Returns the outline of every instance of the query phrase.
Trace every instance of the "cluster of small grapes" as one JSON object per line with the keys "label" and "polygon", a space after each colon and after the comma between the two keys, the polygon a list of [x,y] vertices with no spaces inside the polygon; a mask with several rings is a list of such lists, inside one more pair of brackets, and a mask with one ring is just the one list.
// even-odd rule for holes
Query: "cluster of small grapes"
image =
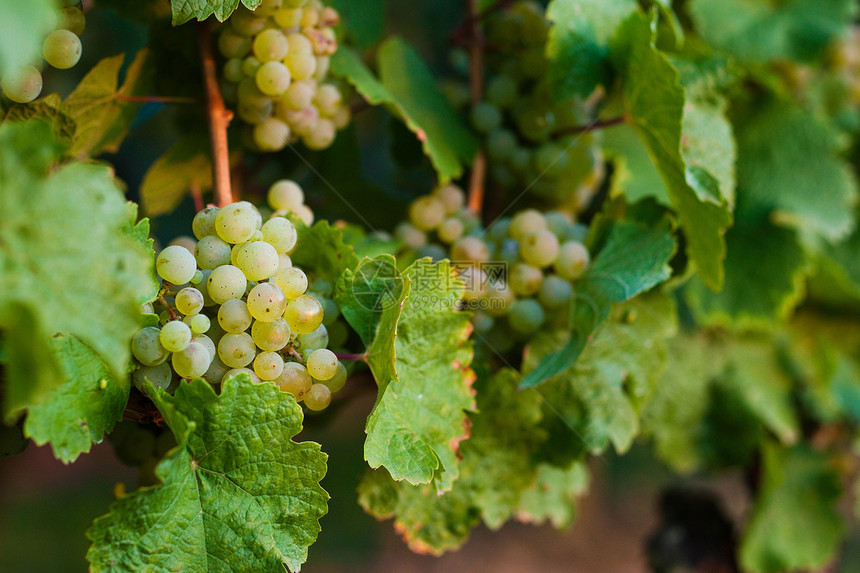
{"label": "cluster of small grapes", "polygon": [[574,299],[574,284],[586,271],[590,262],[590,255],[584,243],[588,230],[587,226],[574,222],[572,215],[559,211],[542,213],[534,209],[525,209],[508,218],[502,218],[486,229],[482,228],[464,206],[464,192],[454,185],[445,185],[414,201],[409,210],[409,221],[398,225],[394,235],[420,256],[429,256],[435,259],[449,258],[459,269],[461,278],[465,284],[464,307],[474,311],[473,322],[476,331],[482,335],[501,334],[493,343],[506,351],[513,342],[510,331],[526,338],[553,320],[564,321],[567,316],[565,310]]}
{"label": "cluster of small grapes", "polygon": [[333,28],[339,21],[337,10],[325,6],[318,0],[264,0],[253,12],[241,7],[231,16],[219,35],[218,44],[221,53],[227,60],[223,67],[223,92],[228,101],[236,103],[238,116],[253,127],[250,131],[252,142],[260,151],[271,152],[283,149],[287,144],[300,138],[308,149],[321,150],[331,146],[338,130],[348,126],[351,115],[338,88],[333,84],[323,82],[327,76],[330,56],[336,51],[338,45]]}
{"label": "cluster of small grapes", "polygon": [[554,101],[550,96],[548,77],[548,60],[545,55],[546,42],[550,25],[540,4],[530,1],[518,1],[508,9],[493,14],[486,19],[486,67],[489,74],[482,102],[471,107],[470,118],[473,127],[483,135],[485,148],[489,161],[489,176],[500,185],[527,187],[537,195],[551,201],[571,203],[580,211],[589,203],[602,177],[599,150],[592,144],[593,134],[575,134],[568,131],[587,122],[589,104],[576,100]]}
{"label": "cluster of small grapes", "polygon": [[[255,383],[272,381],[314,411],[327,408],[332,394],[344,387],[348,371],[329,348],[329,336],[324,320],[324,303],[308,293],[309,281],[303,270],[293,265],[289,254],[296,248],[297,232],[292,222],[280,214],[304,205],[300,187],[290,181],[281,181],[272,186],[270,193],[275,214],[265,222],[257,208],[247,202],[234,203],[222,208],[208,207],[195,216],[192,227],[197,240],[193,255],[185,246],[171,245],[161,251],[156,260],[156,270],[165,283],[160,295],[149,312],[161,311],[158,326],[144,327],[132,339],[132,351],[140,366],[132,375],[137,384],[146,380],[171,391],[182,379],[203,378],[213,384],[220,384],[224,378],[239,372],[246,372]],[[320,296],[331,311],[332,319],[337,319],[336,304]]]}
{"label": "cluster of small grapes", "polygon": [[[79,37],[85,28],[85,17],[81,8],[81,0],[59,0],[59,5],[55,12],[54,30],[43,39],[42,56],[47,63],[57,69],[67,69],[77,65],[82,53],[82,47]],[[4,95],[11,100],[18,103],[27,103],[32,101],[41,93],[43,82],[41,72],[42,62],[40,61],[32,65],[26,65],[4,72],[0,81],[0,86]]]}

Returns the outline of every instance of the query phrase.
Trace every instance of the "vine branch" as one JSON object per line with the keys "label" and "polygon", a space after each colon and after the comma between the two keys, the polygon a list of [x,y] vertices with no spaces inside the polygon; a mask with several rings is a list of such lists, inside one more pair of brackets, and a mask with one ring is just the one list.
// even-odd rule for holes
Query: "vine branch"
{"label": "vine branch", "polygon": [[[479,11],[478,0],[466,0],[468,11],[468,21],[470,39],[469,46],[469,72],[471,105],[475,106],[480,103],[483,91],[483,36],[481,28],[481,19]],[[480,148],[473,163],[470,179],[468,198],[468,206],[471,211],[480,216],[483,207],[486,173],[486,160],[483,148]]]}
{"label": "vine branch", "polygon": [[231,187],[229,159],[229,149],[227,135],[227,128],[232,118],[233,114],[226,108],[218,86],[212,39],[208,25],[206,21],[197,23],[198,38],[204,82],[206,88],[212,157],[214,200],[216,206],[222,207],[233,202]]}
{"label": "vine branch", "polygon": [[555,139],[569,135],[575,135],[583,133],[587,133],[604,129],[625,123],[627,120],[627,116],[619,116],[602,120],[597,120],[588,124],[573,126],[555,132],[551,135]]}

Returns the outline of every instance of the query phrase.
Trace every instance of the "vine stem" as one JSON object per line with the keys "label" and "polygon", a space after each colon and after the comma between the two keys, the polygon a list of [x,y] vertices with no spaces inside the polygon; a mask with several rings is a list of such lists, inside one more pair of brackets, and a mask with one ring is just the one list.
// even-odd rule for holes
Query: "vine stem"
{"label": "vine stem", "polygon": [[598,120],[587,124],[574,126],[557,131],[551,135],[555,139],[569,135],[574,135],[596,131],[622,124],[627,122],[627,116],[619,116],[602,120]]}
{"label": "vine stem", "polygon": [[213,171],[213,184],[215,204],[219,207],[223,207],[233,202],[229,161],[229,150],[227,134],[227,128],[233,116],[232,112],[226,109],[223,99],[218,86],[212,39],[210,30],[207,21],[197,23],[198,38],[202,69],[207,97],[207,106],[209,121]]}
{"label": "vine stem", "polygon": [[[478,105],[481,101],[483,90],[483,47],[484,42],[481,27],[481,20],[478,0],[466,0],[468,12],[468,21],[470,39],[469,46],[469,65],[470,95],[472,106]],[[468,197],[468,206],[471,211],[480,216],[483,209],[486,173],[486,160],[483,148],[479,148],[478,152],[474,160],[471,173]]]}

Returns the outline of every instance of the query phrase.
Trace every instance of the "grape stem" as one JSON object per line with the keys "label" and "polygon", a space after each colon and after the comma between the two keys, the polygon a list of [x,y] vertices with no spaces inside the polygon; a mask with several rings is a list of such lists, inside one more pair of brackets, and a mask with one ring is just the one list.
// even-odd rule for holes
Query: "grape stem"
{"label": "grape stem", "polygon": [[174,310],[171,306],[167,301],[165,295],[167,289],[162,289],[158,294],[156,300],[168,310],[171,320],[176,320],[177,316]]}
{"label": "grape stem", "polygon": [[[468,13],[468,20],[470,41],[469,46],[469,71],[471,104],[475,106],[479,104],[482,98],[483,86],[483,36],[481,26],[481,18],[478,7],[478,0],[466,0]],[[486,170],[486,160],[483,148],[480,148],[474,160],[471,171],[468,198],[468,208],[479,217],[482,213],[485,186]]]}
{"label": "grape stem", "polygon": [[335,355],[339,360],[344,361],[366,361],[367,357],[366,353],[361,354],[349,353],[337,353],[336,351]]}
{"label": "grape stem", "polygon": [[232,112],[226,109],[218,84],[213,48],[213,44],[208,22],[204,21],[197,24],[198,40],[201,57],[201,63],[206,91],[212,156],[214,197],[216,206],[223,207],[233,202],[229,161],[229,150],[227,134],[227,128],[233,116]]}
{"label": "grape stem", "polygon": [[627,122],[627,116],[618,116],[602,120],[596,120],[587,124],[574,126],[557,131],[552,134],[553,139],[570,135],[574,135],[596,131],[619,125]]}

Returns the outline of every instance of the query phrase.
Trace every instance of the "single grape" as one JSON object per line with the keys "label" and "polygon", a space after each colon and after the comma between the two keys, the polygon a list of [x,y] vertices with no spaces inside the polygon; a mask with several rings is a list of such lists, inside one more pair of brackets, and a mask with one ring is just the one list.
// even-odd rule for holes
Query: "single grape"
{"label": "single grape", "polygon": [[442,222],[437,231],[438,236],[441,241],[448,244],[455,242],[463,235],[464,230],[464,226],[461,220],[453,217],[449,217]]}
{"label": "single grape", "polygon": [[242,68],[242,60],[238,58],[232,58],[225,63],[222,69],[222,76],[229,82],[237,84],[245,77]]}
{"label": "single grape", "polygon": [[316,71],[317,61],[312,53],[300,53],[291,51],[283,60],[283,64],[288,68],[292,78],[299,80],[307,80],[312,79]]}
{"label": "single grape", "polygon": [[211,326],[211,322],[208,316],[201,314],[197,314],[187,317],[183,320],[189,327],[193,334],[202,334],[208,331]]}
{"label": "single grape", "polygon": [[559,254],[560,250],[560,246],[558,238],[550,230],[544,229],[527,234],[521,243],[520,250],[521,255],[526,262],[537,267],[542,268],[548,267],[555,261]]}
{"label": "single grape", "polygon": [[302,16],[302,9],[282,8],[274,13],[273,17],[278,26],[287,29],[299,26]]}
{"label": "single grape", "polygon": [[326,326],[321,324],[319,327],[310,333],[300,335],[297,337],[300,348],[302,352],[311,352],[320,349],[327,348],[329,339]]}
{"label": "single grape", "polygon": [[142,365],[152,367],[162,363],[169,357],[169,352],[162,347],[159,341],[160,329],[152,326],[148,326],[138,331],[132,339],[131,346],[132,352],[135,357]]}
{"label": "single grape", "polygon": [[322,307],[316,299],[308,295],[303,295],[291,300],[287,306],[284,316],[292,331],[298,334],[307,334],[314,331],[322,322],[323,316],[323,312]]}
{"label": "single grape", "polygon": [[251,51],[252,43],[251,38],[237,33],[226,27],[218,37],[218,45],[219,51],[225,58],[232,59],[238,59],[243,58]]}
{"label": "single grape", "polygon": [[317,26],[319,19],[319,12],[317,8],[313,6],[304,6],[303,11],[302,18],[299,26],[303,29]]}
{"label": "single grape", "polygon": [[84,32],[86,25],[86,20],[85,16],[80,8],[74,5],[64,7],[58,16],[57,28],[67,30],[79,37]]}
{"label": "single grape", "polygon": [[159,275],[166,281],[173,284],[183,284],[188,283],[197,271],[197,265],[195,257],[186,248],[176,245],[166,247],[161,252],[156,259],[156,269]]}
{"label": "single grape", "polygon": [[288,110],[295,111],[304,109],[312,105],[313,99],[316,92],[316,84],[312,80],[296,79],[290,85],[284,93],[280,101]]}
{"label": "single grape", "polygon": [[517,147],[517,143],[516,136],[510,130],[502,128],[498,128],[490,132],[487,138],[487,152],[489,157],[497,161],[504,161],[513,154]]}
{"label": "single grape", "polygon": [[239,368],[234,368],[226,372],[221,380],[222,385],[227,379],[240,374],[245,374],[249,377],[252,384],[260,384],[261,380],[253,370],[246,368],[243,367]]}
{"label": "single grape", "polygon": [[250,335],[244,332],[237,334],[225,334],[218,343],[218,355],[224,364],[233,368],[241,368],[246,366],[251,363],[256,354],[256,347]]}
{"label": "single grape", "polygon": [[443,221],[446,214],[445,205],[438,198],[431,196],[422,196],[417,199],[410,205],[409,214],[410,222],[417,228],[423,231],[430,231],[436,229]]}
{"label": "single grape", "polygon": [[418,258],[429,258],[434,261],[437,262],[449,257],[446,249],[440,245],[435,243],[431,243],[424,246],[418,250]]}
{"label": "single grape", "polygon": [[237,298],[225,301],[218,310],[218,321],[221,327],[225,332],[237,334],[246,331],[251,325],[252,321],[252,317],[247,308],[246,302]]}
{"label": "single grape", "polygon": [[523,296],[533,295],[539,291],[543,278],[543,274],[539,268],[523,263],[517,263],[510,269],[508,283],[510,287],[516,295]]}
{"label": "single grape", "polygon": [[476,333],[483,334],[490,332],[495,324],[494,318],[484,311],[480,310],[475,310],[472,317],[472,324]]}
{"label": "single grape", "polygon": [[304,204],[304,194],[298,184],[290,180],[279,180],[269,188],[267,198],[271,207],[276,210],[284,210],[291,211]]}
{"label": "single grape", "polygon": [[474,128],[483,133],[489,133],[500,126],[502,122],[502,114],[498,107],[488,102],[482,102],[472,108],[471,115],[471,121]]}
{"label": "single grape", "polygon": [[255,207],[250,203],[244,201],[226,205],[216,214],[215,226],[218,236],[227,243],[234,244],[247,241],[258,228],[257,222],[261,217]]}
{"label": "single grape", "polygon": [[217,356],[217,348],[215,342],[209,337],[205,334],[201,333],[198,333],[192,338],[192,342],[201,344],[206,348],[210,355],[213,360]]}
{"label": "single grape", "polygon": [[298,403],[302,401],[313,384],[313,380],[303,365],[296,362],[285,362],[281,375],[274,381],[281,391],[292,393]]}
{"label": "single grape", "polygon": [[263,241],[255,241],[246,244],[239,252],[236,258],[236,265],[245,275],[249,280],[258,281],[270,278],[276,274],[280,263],[277,250],[270,243]]}
{"label": "single grape", "polygon": [[334,115],[340,107],[342,103],[342,96],[337,87],[331,84],[322,84],[318,89],[314,101],[323,116],[330,117]]}
{"label": "single grape", "polygon": [[442,202],[446,215],[455,215],[465,206],[465,194],[461,188],[454,184],[449,183],[434,190],[433,194]]}
{"label": "single grape", "polygon": [[209,383],[214,385],[216,384],[220,384],[225,375],[230,369],[230,368],[223,364],[216,350],[216,353],[209,367],[202,377]]}
{"label": "single grape", "polygon": [[317,381],[328,387],[331,393],[335,393],[342,389],[347,380],[348,374],[346,367],[340,362],[338,362],[335,374],[327,380],[321,381]]}
{"label": "single grape", "polygon": [[410,223],[405,221],[398,223],[394,230],[394,236],[401,241],[407,248],[414,249],[418,249],[427,244],[427,237],[425,233]]}
{"label": "single grape", "polygon": [[526,209],[516,214],[511,220],[509,234],[515,239],[522,242],[528,234],[547,229],[546,219],[540,212],[534,209]]}
{"label": "single grape", "polygon": [[489,261],[490,255],[488,245],[478,237],[468,236],[460,239],[453,244],[451,248],[451,260],[460,263],[481,263]]}
{"label": "single grape", "polygon": [[282,357],[276,352],[262,352],[255,357],[253,364],[254,370],[261,380],[275,380],[280,376],[284,368],[284,362]]}
{"label": "single grape", "polygon": [[180,321],[176,320],[167,322],[162,328],[159,337],[159,341],[162,347],[170,352],[179,352],[186,348],[191,341],[192,337],[192,333],[189,326]]}
{"label": "single grape", "polygon": [[509,325],[517,332],[527,335],[534,333],[543,325],[546,317],[544,310],[536,300],[529,298],[516,300],[512,305],[508,317]]}
{"label": "single grape", "polygon": [[484,309],[487,314],[493,316],[502,316],[508,313],[511,305],[515,300],[515,295],[512,289],[508,286],[506,282],[500,280],[498,281],[489,281],[486,291],[486,308]]}
{"label": "single grape", "polygon": [[283,217],[275,217],[265,222],[261,229],[265,241],[273,246],[278,254],[289,253],[295,248],[297,240],[297,230],[291,221]]}
{"label": "single grape", "polygon": [[211,363],[212,358],[206,347],[199,343],[195,342],[191,342],[181,351],[172,353],[172,365],[177,374],[183,378],[190,379],[201,377],[208,369]]}
{"label": "single grape", "polygon": [[271,96],[280,96],[286,91],[290,84],[292,78],[290,69],[279,61],[269,61],[261,65],[255,72],[255,81],[258,88],[262,93]]}
{"label": "single grape", "polygon": [[243,272],[237,267],[230,265],[222,265],[211,272],[207,281],[207,289],[210,296],[217,304],[223,304],[228,300],[241,298],[245,293],[247,284],[247,280]]}
{"label": "single grape", "polygon": [[300,205],[294,209],[293,212],[305,225],[309,227],[313,224],[314,220],[314,215],[312,210],[306,205]]}
{"label": "single grape", "polygon": [[303,136],[302,141],[306,147],[312,150],[319,151],[330,147],[334,140],[336,135],[336,128],[334,124],[330,119],[323,117],[318,120],[313,130]]}
{"label": "single grape", "polygon": [[231,26],[236,33],[242,36],[251,37],[261,32],[264,28],[266,24],[266,19],[255,15],[251,12],[246,10],[237,10],[231,16],[228,21]]}
{"label": "single grape", "polygon": [[200,269],[207,270],[212,270],[222,265],[230,263],[231,246],[215,235],[207,235],[200,239],[196,245],[194,251],[195,258]]}
{"label": "single grape", "polygon": [[184,235],[180,235],[171,240],[168,246],[172,246],[176,245],[184,248],[193,254],[195,250],[197,242],[194,238]]}
{"label": "single grape", "polygon": [[186,287],[179,291],[175,297],[176,308],[184,315],[194,315],[198,313],[202,310],[204,301],[202,293],[197,289],[193,287]]}
{"label": "single grape", "polygon": [[252,288],[247,298],[247,307],[252,316],[257,320],[263,322],[271,322],[282,316],[287,306],[287,298],[283,290],[277,284],[267,283],[260,283]]}
{"label": "single grape", "polygon": [[321,296],[316,297],[323,308],[323,325],[327,327],[331,326],[337,320],[340,315],[340,310],[336,302],[330,298]]}
{"label": "single grape", "polygon": [[561,245],[559,253],[554,266],[557,274],[562,277],[569,280],[575,280],[583,276],[588,267],[590,260],[590,256],[588,250],[582,243],[574,241],[567,241]]}
{"label": "single grape", "polygon": [[291,331],[289,325],[282,317],[270,322],[255,321],[251,329],[251,335],[254,342],[259,348],[265,351],[278,351],[285,347],[289,342],[291,335]]}
{"label": "single grape", "polygon": [[253,12],[258,16],[267,16],[265,17],[273,16],[276,12],[282,8],[283,0],[262,0],[261,2]]}
{"label": "single grape", "polygon": [[350,108],[346,106],[341,106],[337,111],[332,117],[332,121],[336,128],[336,129],[340,130],[345,128],[349,125],[351,118],[351,112]]}
{"label": "single grape", "polygon": [[516,101],[518,93],[518,86],[516,81],[511,77],[507,75],[496,75],[490,79],[487,85],[487,91],[486,95],[488,102],[500,108],[505,108],[510,106]]}
{"label": "single grape", "polygon": [[558,308],[571,300],[573,296],[573,287],[568,281],[556,275],[550,274],[543,279],[538,296],[539,301],[548,309]]}
{"label": "single grape", "polygon": [[284,118],[294,132],[301,136],[306,136],[312,133],[316,128],[320,120],[319,110],[314,105],[297,111],[285,111]]}
{"label": "single grape", "polygon": [[132,376],[135,386],[139,388],[144,388],[146,380],[158,388],[167,389],[171,382],[173,377],[173,371],[169,363],[165,361],[153,366],[143,366],[134,371]]}
{"label": "single grape", "polygon": [[294,267],[290,267],[277,273],[274,278],[275,282],[284,292],[289,299],[294,299],[306,292],[308,287],[308,279],[305,273],[300,268]]}
{"label": "single grape", "polygon": [[479,268],[470,266],[466,268],[459,273],[459,279],[463,282],[464,288],[462,295],[463,299],[467,301],[476,300],[482,298],[486,295],[487,291],[488,282],[486,273]]}
{"label": "single grape", "polygon": [[215,222],[217,215],[220,210],[218,207],[211,206],[205,208],[197,213],[192,220],[192,228],[194,236],[200,241],[206,236],[216,234],[215,227]]}
{"label": "single grape", "polygon": [[325,409],[331,403],[331,392],[328,387],[321,383],[316,383],[311,386],[304,398],[305,405],[312,411],[320,411]]}
{"label": "single grape", "polygon": [[72,32],[64,29],[57,29],[46,36],[43,42],[42,49],[42,54],[45,60],[52,66],[58,69],[67,69],[72,67],[77,64],[80,59],[82,51],[82,47],[79,37]]}
{"label": "single grape", "polygon": [[515,115],[516,123],[520,134],[527,139],[536,142],[544,141],[552,132],[555,126],[555,117],[551,109],[545,107],[540,105],[535,105],[534,102],[528,102],[527,104],[519,108]]}
{"label": "single grape", "polygon": [[497,247],[493,255],[495,260],[502,262],[508,265],[508,267],[512,267],[520,259],[520,247],[518,242],[513,239],[505,239]]}

